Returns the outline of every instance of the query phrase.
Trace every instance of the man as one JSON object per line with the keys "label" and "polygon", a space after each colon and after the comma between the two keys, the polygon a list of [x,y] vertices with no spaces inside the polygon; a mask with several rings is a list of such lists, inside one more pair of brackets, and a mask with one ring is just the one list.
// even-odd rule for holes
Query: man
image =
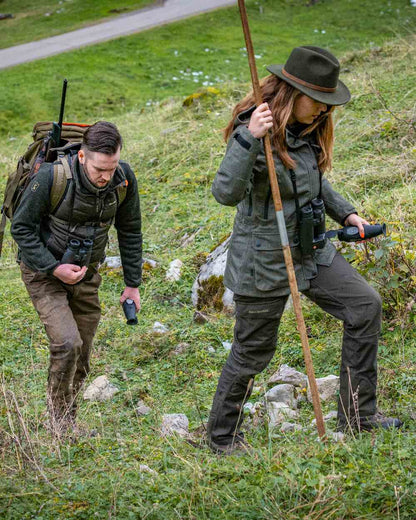
{"label": "man", "polygon": [[[54,178],[54,166],[45,162],[24,193],[22,200],[13,218],[11,232],[20,249],[20,264],[23,280],[34,305],[43,323],[50,342],[50,362],[48,378],[48,407],[53,430],[58,433],[74,425],[76,414],[76,399],[83,382],[89,371],[89,362],[92,343],[100,318],[100,307],[98,291],[101,280],[98,267],[105,257],[105,248],[111,223],[116,227],[126,287],[120,299],[121,304],[127,299],[133,300],[138,311],[140,307],[140,296],[138,288],[141,281],[142,240],[140,205],[136,179],[128,164],[119,160],[122,146],[122,138],[115,125],[101,120],[88,128],[84,135],[80,150],[73,156],[64,196],[55,209],[51,212],[51,191]],[[70,243],[78,243],[82,246],[92,242],[92,251],[88,265],[81,266],[61,260]]]}

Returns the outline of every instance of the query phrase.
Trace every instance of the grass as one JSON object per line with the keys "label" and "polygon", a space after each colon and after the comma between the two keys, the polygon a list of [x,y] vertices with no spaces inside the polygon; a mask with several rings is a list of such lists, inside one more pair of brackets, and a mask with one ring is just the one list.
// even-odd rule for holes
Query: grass
{"label": "grass", "polygon": [[[15,137],[29,134],[34,121],[56,119],[59,113],[60,91],[63,77],[69,78],[66,120],[92,122],[102,118],[113,118],[133,110],[138,111],[170,97],[188,96],[200,87],[217,86],[230,81],[240,82],[250,80],[240,21],[237,7],[231,7],[142,33],[0,71],[0,136]],[[300,44],[309,44],[327,47],[337,54],[365,48],[375,48],[394,36],[408,34],[416,24],[416,10],[405,0],[392,0],[381,8],[375,0],[326,0],[309,7],[304,0],[260,0],[247,2],[248,12],[260,74],[264,76],[266,64],[284,62],[293,47]]]}
{"label": "grass", "polygon": [[12,14],[13,18],[1,20],[2,35],[0,41],[0,48],[4,48],[57,35],[97,23],[115,16],[139,9],[154,3],[154,0],[123,0],[116,3],[108,0],[44,0],[40,2],[33,0],[2,0],[1,6],[2,13]]}
{"label": "grass", "polygon": [[[219,129],[226,124],[232,106],[248,88],[247,84],[237,81],[222,84],[220,93],[205,97],[187,109],[178,98],[142,110],[140,106],[113,117],[125,139],[124,158],[131,163],[139,181],[143,216],[145,256],[158,260],[157,269],[145,271],[142,292],[143,308],[137,328],[125,325],[118,299],[123,283],[120,270],[105,270],[101,295],[103,314],[95,342],[91,379],[105,373],[121,390],[109,403],[80,403],[79,422],[88,430],[95,429],[96,437],[84,437],[75,442],[52,440],[45,429],[44,402],[49,344],[13,263],[13,247],[8,236],[0,276],[0,314],[3,326],[0,337],[0,519],[57,519],[205,519],[350,520],[413,519],[416,508],[415,439],[416,319],[414,307],[385,319],[379,353],[379,407],[405,420],[404,431],[349,437],[342,443],[319,443],[311,423],[314,411],[308,402],[301,406],[301,424],[307,429],[291,434],[269,431],[265,424],[249,428],[247,437],[255,452],[249,457],[221,459],[204,449],[198,450],[177,438],[160,437],[161,414],[179,412],[187,414],[192,431],[207,419],[218,377],[227,355],[221,343],[232,338],[233,318],[211,310],[208,324],[195,324],[190,294],[201,257],[230,232],[235,209],[219,206],[210,194],[210,185],[225,149]],[[353,102],[337,111],[337,144],[332,183],[368,218],[389,223],[390,231],[415,251],[415,114],[416,99],[415,36],[386,42],[381,48],[349,49],[342,55],[343,76],[353,93]],[[317,377],[339,373],[341,327],[338,322],[305,301],[304,309]],[[257,378],[252,402],[260,401],[269,377],[283,361],[303,371],[303,359],[293,314],[289,310],[283,316],[276,356],[266,371]],[[0,169],[6,172],[13,167],[27,140],[3,138],[0,150]],[[181,280],[171,284],[164,279],[170,261],[177,257],[185,263]],[[361,250],[346,246],[343,251],[365,272]],[[150,415],[138,419],[134,409],[141,398],[153,409]],[[150,331],[155,320],[163,322],[170,329],[166,336],[156,336]],[[383,279],[382,256],[376,263],[378,271],[368,277],[373,284]],[[392,304],[396,289],[381,287],[386,306]],[[182,237],[201,229],[188,247],[181,247]],[[182,341],[189,345],[182,354],[175,355],[173,350]],[[368,253],[373,260],[382,242],[375,242]],[[117,254],[116,241],[112,235],[108,254]],[[336,403],[324,404],[324,414],[335,407]],[[141,466],[145,464],[157,473],[145,472]]]}

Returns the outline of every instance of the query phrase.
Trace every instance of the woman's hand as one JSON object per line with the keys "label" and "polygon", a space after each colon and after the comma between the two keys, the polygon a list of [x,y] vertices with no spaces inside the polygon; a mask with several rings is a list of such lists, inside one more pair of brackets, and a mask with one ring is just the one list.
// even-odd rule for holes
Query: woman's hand
{"label": "woman's hand", "polygon": [[347,226],[356,226],[362,239],[365,235],[363,225],[369,225],[369,222],[362,218],[356,214],[351,214],[345,219],[344,224]]}
{"label": "woman's hand", "polygon": [[248,127],[249,130],[254,137],[259,139],[265,136],[268,131],[273,125],[273,121],[272,114],[267,103],[263,103],[256,108],[252,114]]}

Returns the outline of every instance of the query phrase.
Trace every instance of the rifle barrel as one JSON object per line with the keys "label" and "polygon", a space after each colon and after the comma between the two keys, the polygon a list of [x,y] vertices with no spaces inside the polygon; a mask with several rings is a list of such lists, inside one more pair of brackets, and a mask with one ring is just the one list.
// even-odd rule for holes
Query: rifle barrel
{"label": "rifle barrel", "polygon": [[67,83],[68,83],[67,79],[64,79],[63,82],[62,92],[60,110],[58,125],[59,125],[60,129],[62,129],[63,119],[65,104],[66,97]]}

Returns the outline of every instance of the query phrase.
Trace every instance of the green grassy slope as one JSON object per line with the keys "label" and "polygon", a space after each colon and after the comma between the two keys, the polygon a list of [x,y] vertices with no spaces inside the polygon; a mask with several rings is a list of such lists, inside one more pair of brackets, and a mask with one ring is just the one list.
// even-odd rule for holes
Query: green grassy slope
{"label": "green grassy slope", "polygon": [[114,17],[152,4],[154,0],[124,0],[116,2],[105,0],[44,0],[40,2],[33,0],[1,0],[1,13],[13,14],[13,18],[1,21],[2,33],[0,37],[0,48],[4,48],[57,35]]}
{"label": "green grassy slope", "polygon": [[[136,35],[67,53],[10,69],[0,71],[0,135],[17,136],[28,133],[35,120],[48,120],[58,117],[62,78],[66,77],[70,80],[66,116],[67,120],[95,121],[101,118],[117,117],[127,111],[144,108],[149,104],[174,96],[188,95],[203,85],[219,85],[226,81],[247,81],[249,77],[240,20],[237,7],[232,7]],[[386,3],[373,0],[322,0],[311,7],[303,0],[252,0],[247,3],[260,74],[264,76],[266,64],[283,62],[292,48],[299,44],[312,44],[327,47],[337,54],[369,47],[376,47],[386,40],[397,35],[406,35],[416,24],[416,10],[405,0],[391,0]]]}
{"label": "green grassy slope", "polygon": [[[391,261],[399,244],[391,248],[379,241],[364,253],[348,246],[344,252],[364,271],[375,268],[368,276],[383,294],[388,320],[384,324],[379,357],[379,407],[404,419],[407,427],[399,433],[365,434],[338,444],[317,442],[315,429],[284,435],[261,426],[249,430],[248,439],[255,451],[249,457],[222,459],[176,438],[162,439],[159,431],[162,413],[186,412],[192,429],[198,428],[207,417],[219,373],[227,355],[221,343],[232,338],[233,318],[211,311],[209,324],[195,325],[189,293],[202,256],[230,231],[234,210],[219,206],[210,195],[210,185],[224,150],[219,129],[225,125],[234,101],[247,89],[247,85],[227,84],[219,95],[205,98],[197,105],[186,109],[176,100],[114,118],[125,139],[124,158],[130,161],[138,177],[143,210],[145,255],[159,261],[157,269],[146,271],[142,288],[143,308],[137,329],[126,326],[117,300],[123,284],[120,271],[106,270],[102,290],[103,317],[95,343],[91,378],[105,373],[121,390],[110,403],[80,404],[80,425],[98,434],[75,441],[52,442],[44,426],[44,397],[48,351],[46,338],[14,268],[0,269],[0,313],[4,322],[0,343],[1,382],[0,401],[0,517],[6,519],[78,519],[105,518],[130,519],[286,519],[413,519],[416,508],[414,397],[416,351],[415,310],[409,295],[399,289],[414,280],[415,178],[415,62],[416,39],[412,36],[373,50],[347,53],[343,58],[344,80],[352,87],[353,101],[337,112],[337,150],[331,180],[370,219],[388,222],[391,233],[406,249],[411,270],[402,272],[398,287],[392,284]],[[304,308],[317,377],[338,372],[341,332],[340,324],[306,302]],[[260,399],[268,378],[282,361],[303,370],[302,355],[292,312],[284,314],[277,353],[269,368],[256,380],[261,390],[253,395],[252,402]],[[165,280],[166,269],[173,258],[182,258],[185,267],[181,280],[172,284]],[[21,143],[9,140],[1,151],[0,162],[10,168]],[[154,409],[148,417],[137,419],[134,406],[141,397]],[[167,336],[155,337],[150,330],[156,320],[170,327]],[[311,405],[301,407],[301,423],[307,427],[314,416]],[[193,243],[184,248],[180,246],[183,235],[199,230]],[[172,354],[179,342],[190,344],[183,354]],[[142,464],[147,465],[157,473],[143,473]],[[109,254],[117,252],[113,238]],[[324,413],[335,406],[327,404]]]}

